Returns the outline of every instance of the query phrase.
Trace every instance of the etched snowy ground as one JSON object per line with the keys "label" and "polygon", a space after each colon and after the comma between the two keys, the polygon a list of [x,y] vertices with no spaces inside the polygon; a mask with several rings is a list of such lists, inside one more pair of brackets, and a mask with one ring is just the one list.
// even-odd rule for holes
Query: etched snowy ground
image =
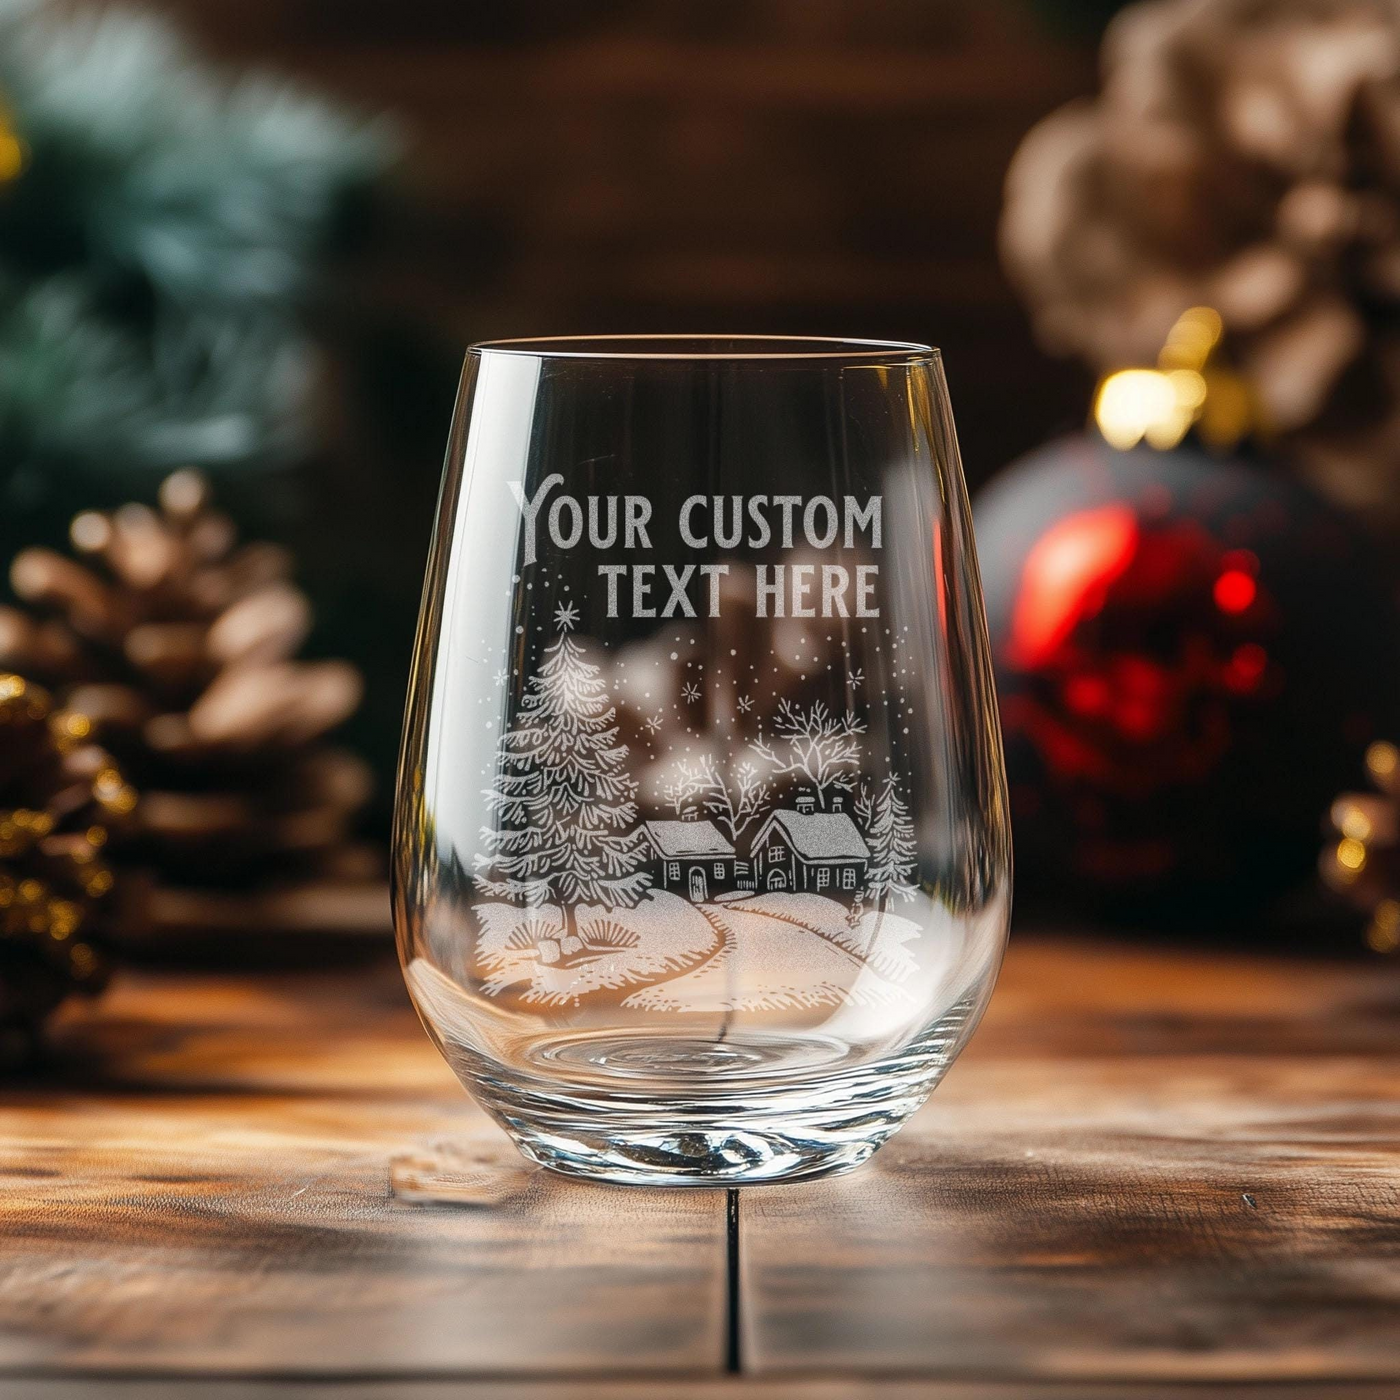
{"label": "etched snowy ground", "polygon": [[866,912],[854,928],[847,922],[847,910],[841,905],[818,894],[793,892],[761,894],[744,900],[742,908],[800,923],[862,959],[870,968],[896,983],[903,982],[917,970],[916,960],[908,945],[921,935],[921,925],[893,913]]}
{"label": "etched snowy ground", "polygon": [[653,891],[633,909],[576,908],[579,944],[569,944],[557,905],[526,909],[501,902],[474,906],[481,927],[473,968],[489,997],[509,992],[520,1005],[569,1006],[603,992],[626,992],[624,1007],[656,1011],[699,1012],[895,1005],[911,999],[899,985],[917,967],[907,944],[920,935],[920,926],[894,915],[867,914],[856,928],[849,927],[845,907],[820,895],[791,893],[739,897],[697,906],[665,891]]}
{"label": "etched snowy ground", "polygon": [[[483,979],[482,991],[493,997],[512,987],[519,1002],[535,1005],[567,1005],[593,993],[651,983],[701,963],[719,948],[719,936],[709,921],[684,899],[656,890],[633,909],[608,909],[580,904],[574,913],[583,947],[572,952],[563,948],[563,920],[557,905],[525,910],[507,903],[483,903],[473,907],[481,926],[476,952],[476,971]],[[543,960],[542,949],[558,961]]]}
{"label": "etched snowy ground", "polygon": [[844,928],[845,908],[821,896],[767,896],[699,906],[723,941],[717,952],[700,967],[628,995],[624,1007],[683,1012],[720,1012],[730,1010],[773,1010],[848,1005],[893,1005],[909,1000],[906,994],[888,978],[878,975],[857,952],[839,945],[833,934],[839,921],[844,937],[853,941],[858,932]]}

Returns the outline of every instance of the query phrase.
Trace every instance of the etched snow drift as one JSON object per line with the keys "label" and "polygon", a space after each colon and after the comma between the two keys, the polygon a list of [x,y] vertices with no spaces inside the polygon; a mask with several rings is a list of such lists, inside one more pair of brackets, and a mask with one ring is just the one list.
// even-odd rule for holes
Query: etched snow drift
{"label": "etched snow drift", "polygon": [[[769,735],[749,743],[753,758],[731,769],[711,757],[679,763],[666,793],[677,820],[641,819],[635,782],[601,671],[572,636],[573,609],[558,609],[558,635],[527,685],[516,722],[501,738],[495,780],[486,795],[495,823],[483,829],[475,883],[486,899],[471,906],[479,925],[473,965],[484,993],[542,1006],[574,1005],[586,997],[613,994],[624,1006],[655,1011],[702,1012],[893,1004],[909,999],[902,986],[916,968],[908,945],[922,933],[918,924],[890,912],[890,903],[915,896],[916,845],[910,815],[894,776],[873,784],[860,775],[862,721],[817,703],[804,710],[784,700]],[[786,781],[796,786],[789,805],[774,805],[774,787]]]}

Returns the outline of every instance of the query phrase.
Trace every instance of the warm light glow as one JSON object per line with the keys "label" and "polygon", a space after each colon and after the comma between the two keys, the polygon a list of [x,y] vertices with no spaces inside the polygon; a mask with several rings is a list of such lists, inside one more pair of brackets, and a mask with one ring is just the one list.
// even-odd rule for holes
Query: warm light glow
{"label": "warm light glow", "polygon": [[1345,837],[1363,843],[1372,837],[1374,830],[1373,823],[1362,809],[1351,803],[1342,803],[1334,814],[1335,823]]}
{"label": "warm light glow", "polygon": [[1193,412],[1204,404],[1207,394],[1207,383],[1203,375],[1195,369],[1179,369],[1168,372],[1167,377],[1172,387],[1178,405]]}
{"label": "warm light glow", "polygon": [[1376,908],[1366,936],[1367,945],[1375,952],[1386,954],[1395,953],[1400,947],[1400,903],[1393,899],[1385,899]]}
{"label": "warm light glow", "polygon": [[1092,417],[1108,444],[1123,451],[1143,443],[1160,450],[1172,450],[1197,424],[1204,439],[1215,446],[1230,446],[1246,433],[1257,417],[1257,408],[1243,381],[1228,370],[1207,367],[1223,335],[1223,319],[1210,307],[1193,307],[1182,313],[1167,337],[1154,368],[1128,368],[1109,374],[1099,384]]}
{"label": "warm light glow", "polygon": [[26,149],[16,135],[3,124],[3,118],[0,118],[0,184],[13,180],[22,172],[26,159]]}
{"label": "warm light glow", "polygon": [[1209,307],[1199,306],[1184,311],[1169,333],[1159,358],[1162,369],[1181,368],[1197,371],[1202,370],[1223,335],[1223,322],[1218,312]]}
{"label": "warm light glow", "polygon": [[1214,449],[1230,449],[1252,430],[1263,430],[1266,426],[1263,409],[1254,396],[1244,378],[1228,370],[1212,369],[1205,374],[1208,392],[1195,426],[1202,439]]}
{"label": "warm light glow", "polygon": [[1339,864],[1344,870],[1355,873],[1361,872],[1366,865],[1367,853],[1365,844],[1357,839],[1348,837],[1339,842],[1336,852],[1336,858]]}
{"label": "warm light glow", "polygon": [[1217,607],[1223,612],[1237,614],[1246,611],[1254,602],[1257,591],[1256,583],[1249,574],[1240,569],[1228,569],[1219,576],[1214,584],[1213,594]]}
{"label": "warm light glow", "polygon": [[0,105],[0,186],[16,178],[23,172],[29,157],[28,148],[14,128],[8,111]]}
{"label": "warm light glow", "polygon": [[1009,655],[1014,665],[1033,668],[1045,662],[1085,616],[1101,606],[1108,589],[1130,565],[1138,545],[1138,527],[1135,513],[1126,505],[1112,504],[1070,515],[1052,526],[1032,547],[1026,558],[1012,618]]}
{"label": "warm light glow", "polygon": [[1095,401],[1094,417],[1099,430],[1110,445],[1120,450],[1127,450],[1146,440],[1153,448],[1168,449],[1178,444],[1191,424],[1192,410],[1182,405],[1171,376],[1156,370],[1128,369],[1111,374],[1101,384]]}
{"label": "warm light glow", "polygon": [[1391,743],[1380,741],[1370,745],[1364,758],[1369,772],[1378,780],[1386,780],[1394,775],[1400,760],[1400,751]]}
{"label": "warm light glow", "polygon": [[94,552],[103,548],[109,543],[111,536],[111,527],[107,517],[98,512],[88,511],[76,515],[70,525],[70,537],[75,547],[84,552]]}

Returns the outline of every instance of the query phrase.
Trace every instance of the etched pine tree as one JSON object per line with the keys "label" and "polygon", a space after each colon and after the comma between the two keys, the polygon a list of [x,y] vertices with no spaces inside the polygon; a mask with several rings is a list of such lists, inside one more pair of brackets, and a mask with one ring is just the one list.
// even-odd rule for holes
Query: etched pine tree
{"label": "etched pine tree", "polygon": [[913,899],[915,891],[911,884],[917,865],[917,846],[913,824],[895,779],[891,776],[885,779],[868,810],[871,815],[866,841],[871,853],[866,882],[866,892],[881,913],[885,911],[891,898]]}
{"label": "etched pine tree", "polygon": [[632,908],[648,888],[650,877],[641,870],[644,836],[637,824],[637,784],[627,767],[628,747],[619,742],[614,710],[599,671],[570,633],[578,617],[572,606],[556,610],[559,637],[545,652],[542,665],[529,682],[516,724],[501,737],[495,779],[485,793],[496,823],[481,830],[486,850],[476,857],[478,888],[489,895],[538,905],[555,900],[563,909],[565,938],[577,939],[574,906],[579,902]]}

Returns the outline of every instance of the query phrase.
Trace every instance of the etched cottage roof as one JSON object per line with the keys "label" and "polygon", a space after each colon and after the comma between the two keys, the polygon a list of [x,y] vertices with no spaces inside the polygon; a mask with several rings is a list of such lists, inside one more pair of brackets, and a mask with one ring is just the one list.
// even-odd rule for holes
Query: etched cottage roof
{"label": "etched cottage roof", "polygon": [[858,829],[848,814],[842,812],[806,814],[787,809],[780,809],[772,813],[753,843],[756,847],[764,840],[770,828],[776,825],[785,833],[794,851],[804,859],[815,860],[869,859],[869,850]]}
{"label": "etched cottage roof", "polygon": [[735,853],[734,848],[723,836],[716,826],[708,820],[646,821],[643,826],[659,854],[667,859],[697,856],[714,857],[732,857]]}

